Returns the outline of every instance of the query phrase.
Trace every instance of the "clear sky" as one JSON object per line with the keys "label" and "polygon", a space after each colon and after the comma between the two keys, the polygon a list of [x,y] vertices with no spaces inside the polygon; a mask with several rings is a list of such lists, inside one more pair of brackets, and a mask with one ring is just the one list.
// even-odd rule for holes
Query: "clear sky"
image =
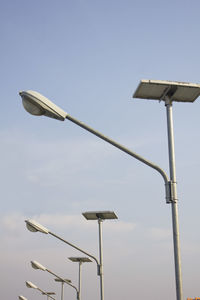
{"label": "clear sky", "polygon": [[[16,299],[21,294],[29,300],[45,298],[38,292],[25,287],[25,280],[31,281],[43,290],[56,292],[56,299],[60,299],[60,285],[54,282],[53,277],[45,272],[32,270],[29,260],[36,260],[62,277],[71,279],[77,286],[78,266],[69,261],[68,257],[81,254],[50,236],[26,231],[24,220],[30,218],[34,219],[59,235],[98,257],[98,228],[96,222],[86,221],[81,214],[85,211],[98,210],[113,210],[118,216],[118,221],[104,221],[103,226],[105,289],[105,300],[116,300],[127,299],[170,300],[175,299],[175,287],[170,204],[165,203],[164,184],[160,175],[153,170],[95,137],[68,121],[62,122],[44,117],[34,117],[24,111],[18,91],[31,89],[40,92],[75,117],[157,164],[168,173],[168,156],[165,106],[163,102],[136,100],[131,97],[141,79],[170,80],[199,83],[200,56],[199,19],[200,1],[124,0],[65,0],[51,1],[0,0],[0,16],[1,60],[0,67],[1,89],[0,147],[1,163],[0,173],[1,193],[0,236],[1,298],[7,300]],[[199,272],[200,268],[200,217],[199,190],[200,144],[199,137],[200,117],[200,98],[193,104],[173,104],[179,208],[183,285],[184,298],[200,296]],[[99,299],[99,286],[95,263],[83,265],[83,300]],[[66,299],[75,299],[74,290],[65,286]]]}

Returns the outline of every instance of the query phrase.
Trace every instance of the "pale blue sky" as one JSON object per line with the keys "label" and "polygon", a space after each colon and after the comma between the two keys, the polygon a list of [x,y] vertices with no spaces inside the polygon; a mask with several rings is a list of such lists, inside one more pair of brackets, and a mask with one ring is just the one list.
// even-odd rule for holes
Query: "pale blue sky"
{"label": "pale blue sky", "polygon": [[[59,299],[60,287],[54,284],[50,276],[32,271],[29,260],[36,260],[77,283],[77,268],[65,259],[77,253],[52,238],[27,232],[23,220],[32,217],[57,233],[97,255],[97,223],[88,224],[81,215],[84,210],[114,210],[119,218],[118,222],[104,222],[105,292],[105,300],[137,298],[154,300],[159,299],[175,299],[175,294],[170,205],[165,204],[163,180],[158,173],[67,121],[61,122],[46,118],[33,117],[24,111],[18,91],[30,89],[38,91],[60,106],[70,114],[159,165],[168,173],[168,162],[165,107],[163,103],[132,99],[132,95],[141,79],[173,80],[199,83],[199,57],[200,49],[199,34],[200,22],[199,18],[200,4],[199,0],[167,1],[90,0],[60,1],[9,1],[0,1],[1,72],[1,122],[0,133],[1,143],[0,152],[2,161],[0,174],[1,186],[1,237],[0,258],[3,275],[1,297],[7,300],[23,295],[29,299],[44,299],[39,293],[25,288],[24,281],[31,280],[41,288],[55,290]],[[199,175],[200,157],[199,126],[200,98],[193,104],[174,104],[174,121],[181,241],[184,298],[199,296],[200,241],[199,234]],[[99,299],[96,265],[84,266],[83,300]],[[66,287],[66,296],[75,297],[73,291]]]}

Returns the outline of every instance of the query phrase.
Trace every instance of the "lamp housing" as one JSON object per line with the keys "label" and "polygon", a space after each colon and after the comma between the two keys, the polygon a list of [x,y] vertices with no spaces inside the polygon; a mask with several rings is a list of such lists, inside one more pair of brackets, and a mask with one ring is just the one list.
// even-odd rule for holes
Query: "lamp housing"
{"label": "lamp housing", "polygon": [[21,294],[18,298],[20,299],[18,300],[26,300],[28,299],[23,296]]}
{"label": "lamp housing", "polygon": [[26,285],[29,289],[30,288],[38,289],[38,287],[31,282],[30,281],[26,281]]}
{"label": "lamp housing", "polygon": [[33,220],[29,219],[30,220],[25,220],[26,226],[29,231],[34,232],[38,232],[38,231],[42,233],[48,234],[49,232],[49,230],[40,224]]}
{"label": "lamp housing", "polygon": [[31,261],[31,264],[32,268],[41,270],[46,271],[46,268],[42,265],[36,261]]}
{"label": "lamp housing", "polygon": [[44,115],[45,116],[59,120],[64,121],[67,115],[67,113],[56,105],[51,101],[47,98],[36,91],[29,90],[27,91],[20,91],[19,94],[21,96],[23,105],[26,111],[33,115],[38,116]]}

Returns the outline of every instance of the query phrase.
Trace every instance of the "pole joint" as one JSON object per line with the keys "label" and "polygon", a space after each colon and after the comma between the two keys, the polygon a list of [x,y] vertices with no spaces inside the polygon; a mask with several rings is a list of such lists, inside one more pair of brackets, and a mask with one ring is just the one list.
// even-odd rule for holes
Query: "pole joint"
{"label": "pole joint", "polygon": [[100,276],[102,275],[102,265],[98,264],[97,267],[97,275]]}
{"label": "pole joint", "polygon": [[174,202],[175,204],[178,201],[176,193],[176,182],[174,182],[171,180],[167,182],[166,185],[166,203],[169,204]]}

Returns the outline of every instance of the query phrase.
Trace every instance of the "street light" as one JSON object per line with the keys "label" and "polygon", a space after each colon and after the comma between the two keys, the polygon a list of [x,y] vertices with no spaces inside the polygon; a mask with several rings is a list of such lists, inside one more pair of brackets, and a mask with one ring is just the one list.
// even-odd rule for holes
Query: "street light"
{"label": "street light", "polygon": [[169,160],[170,178],[172,198],[171,196],[172,218],[173,234],[174,250],[175,272],[176,286],[176,290],[177,300],[183,300],[182,289],[181,261],[180,252],[180,247],[179,230],[177,198],[176,177],[175,157],[174,144],[173,120],[172,111],[172,101],[181,102],[194,102],[200,94],[200,85],[196,84],[177,82],[168,81],[152,80],[141,80],[133,96],[133,98],[149,99],[154,100],[164,101],[166,107],[168,140]]}
{"label": "street light", "polygon": [[[172,101],[185,102],[193,102],[200,96],[200,86],[199,84],[164,81],[142,80],[139,85],[133,97],[148,99],[164,100],[166,104],[168,123],[172,125]],[[120,144],[83,123],[66,113],[65,118],[107,142],[124,152],[145,164],[154,169],[162,176],[165,184],[165,194],[166,202],[172,204],[172,216],[177,215],[177,202],[176,183],[174,179],[175,175],[174,161],[170,161],[170,180],[167,174],[158,166],[141,156]],[[174,223],[177,218],[173,218],[173,231],[174,249],[175,265],[176,287],[176,292],[177,300],[182,300],[182,284],[180,266],[179,236],[175,236],[178,232],[178,222]],[[20,94],[24,105],[31,103],[32,108],[27,111],[34,115],[34,108],[36,109],[40,108],[44,115],[48,116],[48,114],[52,113],[53,103],[49,100],[49,108],[44,108],[43,96],[38,93],[36,98],[33,97],[30,91],[22,91]],[[169,157],[174,158],[173,131],[172,126],[168,131]],[[58,119],[56,111],[53,117]]]}
{"label": "street light", "polygon": [[57,282],[61,282],[61,300],[64,300],[64,284],[67,280],[67,282],[71,283],[71,280],[67,279],[62,280],[62,279],[55,278],[54,280]]}
{"label": "street light", "polygon": [[19,300],[26,300],[28,299],[23,296],[21,294],[19,297],[18,295]]}
{"label": "street light", "polygon": [[[85,251],[71,243],[67,241],[55,234],[50,231],[46,228],[40,224],[33,220],[25,220],[26,226],[29,231],[34,232],[38,232],[38,231],[45,234],[49,234],[55,237],[65,243],[79,251],[90,257],[96,262],[97,266],[97,275],[100,276],[100,280],[101,282],[100,264],[97,258],[94,256]],[[102,295],[102,291],[100,290],[101,295]],[[103,300],[103,298],[100,299]]]}
{"label": "street light", "polygon": [[99,252],[100,270],[100,282],[102,297],[103,300],[104,298],[104,283],[103,264],[103,260],[102,241],[102,224],[103,220],[110,219],[117,219],[117,218],[116,214],[112,211],[92,211],[88,212],[85,212],[81,214],[88,220],[96,220],[98,221],[99,233]]}
{"label": "street light", "polygon": [[82,264],[88,262],[93,262],[87,257],[69,257],[69,261],[70,260],[73,262],[78,262],[79,264],[79,296],[81,300],[81,282],[82,284],[81,275],[81,268]]}
{"label": "street light", "polygon": [[30,281],[26,281],[26,285],[28,288],[32,288],[38,290],[39,291],[44,295],[46,295],[50,298],[54,300],[56,299],[51,296],[47,294],[49,293],[45,292],[39,288],[31,282]]}
{"label": "street light", "polygon": [[77,300],[79,300],[79,292],[76,286],[73,285],[69,280],[65,279],[64,279],[61,277],[57,275],[53,272],[45,267],[39,263],[35,261],[31,261],[31,264],[34,269],[43,270],[41,271],[46,271],[51,274],[57,278],[61,280],[65,283],[69,285],[76,290],[77,298]]}

